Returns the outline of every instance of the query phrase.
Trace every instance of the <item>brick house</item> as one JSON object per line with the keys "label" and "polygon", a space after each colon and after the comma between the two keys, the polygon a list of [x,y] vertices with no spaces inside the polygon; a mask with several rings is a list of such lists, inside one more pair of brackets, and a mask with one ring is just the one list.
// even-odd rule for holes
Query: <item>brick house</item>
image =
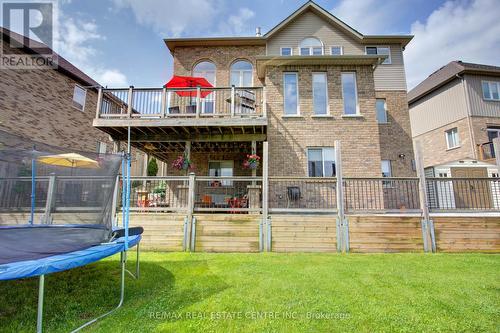
{"label": "brick house", "polygon": [[114,141],[127,141],[127,129],[130,125],[132,146],[167,163],[169,176],[186,174],[169,167],[179,155],[186,154],[195,167],[194,172],[202,176],[241,176],[260,175],[261,170],[248,170],[242,167],[247,154],[255,152],[260,156],[263,152],[263,141],[269,145],[269,176],[318,177],[335,177],[335,139],[342,143],[343,174],[347,177],[414,177],[413,151],[408,110],[403,50],[413,36],[363,35],[346,24],[310,0],[264,35],[258,29],[255,37],[166,38],[165,42],[173,57],[174,75],[204,77],[215,87],[196,90],[188,97],[182,97],[183,92],[172,89],[128,89],[102,90],[100,97],[100,110],[94,126],[109,134]]}
{"label": "brick house", "polygon": [[452,61],[432,74],[408,93],[409,108],[413,137],[414,141],[421,141],[425,149],[423,153],[425,167],[430,167],[466,159],[486,161],[494,164],[494,152],[492,140],[500,135],[500,67],[476,64],[459,61]]}
{"label": "brick house", "polygon": [[[0,84],[0,132],[5,142],[9,136],[14,143],[14,137],[23,139],[25,145],[31,146],[35,143],[38,149],[43,149],[44,145],[59,147],[91,152],[112,150],[112,144],[108,135],[92,127],[92,121],[95,116],[98,83],[66,60],[58,55],[58,67],[54,69],[27,70],[2,68]],[[35,52],[27,46],[26,39],[22,36],[3,28],[0,32],[3,52],[31,55]],[[23,49],[11,48],[9,44],[12,37],[24,45]],[[31,45],[38,42],[30,40]]]}

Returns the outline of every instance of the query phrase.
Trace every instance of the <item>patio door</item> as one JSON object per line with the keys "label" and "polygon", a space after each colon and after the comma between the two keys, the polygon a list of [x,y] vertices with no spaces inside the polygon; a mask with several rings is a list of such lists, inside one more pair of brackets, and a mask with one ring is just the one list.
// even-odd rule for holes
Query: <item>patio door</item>
{"label": "patio door", "polygon": [[[193,72],[193,76],[198,77],[203,77],[215,87],[216,85],[216,65],[208,61],[204,61],[199,63],[194,67]],[[211,114],[215,113],[216,92],[212,91],[211,93],[201,100],[201,113],[206,114]]]}
{"label": "patio door", "polygon": [[491,191],[488,182],[480,180],[474,180],[474,178],[488,178],[487,168],[456,167],[457,168],[450,168],[452,177],[461,178],[469,178],[465,180],[456,180],[454,183],[454,193],[456,208],[467,208],[474,209],[483,208],[481,209],[491,208]]}

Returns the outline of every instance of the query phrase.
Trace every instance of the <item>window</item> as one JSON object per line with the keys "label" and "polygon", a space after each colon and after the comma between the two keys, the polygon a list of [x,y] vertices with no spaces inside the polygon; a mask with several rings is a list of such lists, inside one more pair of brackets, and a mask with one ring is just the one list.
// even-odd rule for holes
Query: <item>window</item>
{"label": "window", "polygon": [[327,86],[327,80],[326,73],[312,73],[313,91],[313,107],[315,115],[324,115],[328,114],[328,109]]}
{"label": "window", "polygon": [[[203,77],[214,86],[216,85],[216,66],[212,62],[206,61],[202,61],[197,64],[193,69],[193,76],[198,77]],[[215,96],[216,92],[213,92],[206,97],[202,100],[201,109],[201,113],[214,113],[215,107]],[[191,98],[191,103],[196,106],[196,98]]]}
{"label": "window", "polygon": [[356,83],[356,73],[350,72],[343,72],[341,75],[342,88],[342,92],[344,107],[344,115],[354,115],[358,114],[357,92]]}
{"label": "window", "polygon": [[386,123],[388,122],[387,118],[386,101],[385,99],[376,99],[376,111],[377,119],[378,123]]}
{"label": "window", "polygon": [[284,115],[299,115],[298,104],[298,82],[297,73],[284,73],[284,79],[283,77],[284,83]]}
{"label": "window", "polygon": [[98,141],[97,144],[97,153],[101,154],[105,154],[107,150],[107,144],[103,142]]}
{"label": "window", "polygon": [[439,173],[439,178],[447,178],[448,176],[449,175],[445,172],[441,173]]}
{"label": "window", "polygon": [[392,177],[392,170],[391,161],[389,160],[382,160],[381,163],[381,167],[382,177]]}
{"label": "window", "polygon": [[238,87],[251,87],[253,84],[253,67],[251,63],[247,61],[240,60],[235,62],[231,66],[231,85]]}
{"label": "window", "polygon": [[369,46],[367,47],[366,48],[366,54],[369,55],[388,55],[388,59],[387,57],[382,63],[383,64],[392,64],[391,60],[390,47],[386,46]]}
{"label": "window", "polygon": [[197,64],[193,69],[193,76],[198,77],[203,77],[213,85],[215,86],[215,80],[216,66],[212,62],[206,61],[202,61]]}
{"label": "window", "polygon": [[491,142],[495,139],[495,138],[500,137],[500,127],[487,127],[487,131],[488,141]]}
{"label": "window", "polygon": [[323,55],[323,46],[322,42],[318,39],[313,37],[309,37],[302,40],[299,47],[300,49],[300,55],[304,56],[311,55]]}
{"label": "window", "polygon": [[456,127],[445,132],[446,136],[447,148],[450,149],[454,148],[459,147],[459,143],[458,130]]}
{"label": "window", "polygon": [[284,47],[282,48],[281,49],[281,55],[284,56],[291,56],[293,52],[291,47]]}
{"label": "window", "polygon": [[79,110],[83,112],[84,110],[86,98],[86,90],[83,88],[77,85],[75,85],[74,90],[72,105]]}
{"label": "window", "polygon": [[488,100],[494,100],[499,101],[500,99],[500,82],[484,81],[482,81],[483,99]]}
{"label": "window", "polygon": [[334,148],[308,148],[307,154],[308,162],[308,177],[332,177],[336,176],[335,159],[335,152]]}
{"label": "window", "polygon": [[331,55],[343,55],[343,47],[341,46],[332,46],[331,49]]}
{"label": "window", "polygon": [[[234,163],[230,160],[222,160],[220,161],[209,161],[208,165],[209,167],[209,177],[233,177],[233,169]],[[213,181],[213,180],[209,182],[209,186],[232,186],[233,184],[232,180],[224,179],[220,181]],[[217,185],[216,182],[220,182]]]}

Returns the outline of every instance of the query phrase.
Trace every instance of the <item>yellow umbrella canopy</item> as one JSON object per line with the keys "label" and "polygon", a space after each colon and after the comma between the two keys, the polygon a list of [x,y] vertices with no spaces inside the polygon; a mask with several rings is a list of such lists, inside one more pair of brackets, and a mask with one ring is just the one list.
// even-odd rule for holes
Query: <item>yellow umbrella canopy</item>
{"label": "yellow umbrella canopy", "polygon": [[38,159],[39,162],[50,165],[67,167],[76,168],[99,168],[99,165],[97,161],[91,159],[76,153],[67,153],[63,154],[43,156]]}

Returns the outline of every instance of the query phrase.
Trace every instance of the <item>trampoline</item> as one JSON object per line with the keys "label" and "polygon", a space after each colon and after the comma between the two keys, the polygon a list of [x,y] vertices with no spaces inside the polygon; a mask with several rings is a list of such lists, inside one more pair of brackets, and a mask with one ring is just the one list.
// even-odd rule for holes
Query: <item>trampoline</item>
{"label": "trampoline", "polygon": [[[120,253],[121,278],[120,283],[120,299],[117,306],[108,312],[87,322],[73,331],[77,331],[112,313],[123,304],[125,272],[135,278],[139,278],[139,245],[143,229],[139,227],[129,228],[130,176],[130,154],[59,153],[17,149],[0,149],[0,212],[3,216],[0,220],[0,281],[35,277],[39,277],[37,321],[37,332],[42,332],[43,318],[44,291],[46,275],[72,269],[93,263],[110,256]],[[123,223],[119,226],[115,214],[120,191],[119,172],[121,166],[123,178],[123,189],[121,193]],[[127,250],[136,246],[136,257],[135,274],[126,269]],[[27,217],[24,224],[19,224],[19,217]],[[13,216],[12,224],[8,219]]]}

